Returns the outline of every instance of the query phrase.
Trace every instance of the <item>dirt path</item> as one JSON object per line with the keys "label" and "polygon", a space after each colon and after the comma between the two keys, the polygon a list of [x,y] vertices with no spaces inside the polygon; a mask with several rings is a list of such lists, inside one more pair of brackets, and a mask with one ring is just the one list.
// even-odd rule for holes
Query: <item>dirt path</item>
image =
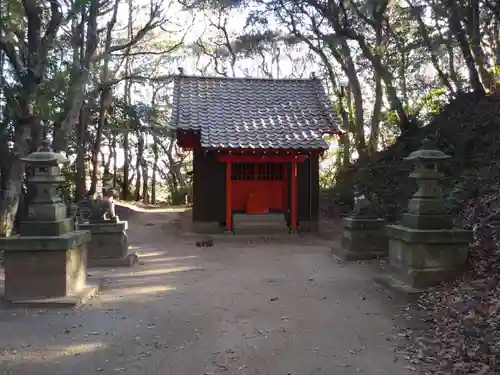
{"label": "dirt path", "polygon": [[393,321],[386,295],[372,283],[370,267],[358,264],[341,266],[332,259],[326,247],[296,244],[218,243],[212,248],[197,248],[192,240],[173,238],[171,222],[179,215],[174,212],[143,212],[130,216],[130,242],[138,246],[141,264],[131,269],[90,271],[93,277],[109,277],[110,285],[89,305],[76,311],[44,311],[0,310],[0,373],[12,375],[73,375],[106,374],[183,375],[234,374],[298,375],[337,374],[403,375],[409,373],[403,360],[397,358],[392,347]]}

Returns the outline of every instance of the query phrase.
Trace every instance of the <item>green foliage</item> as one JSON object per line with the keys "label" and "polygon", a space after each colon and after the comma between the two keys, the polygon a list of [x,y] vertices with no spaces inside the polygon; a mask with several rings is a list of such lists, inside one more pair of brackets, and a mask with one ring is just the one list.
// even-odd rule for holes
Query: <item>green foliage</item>
{"label": "green foliage", "polygon": [[74,6],[77,7],[83,6],[88,4],[92,1],[90,0],[74,0]]}
{"label": "green foliage", "polygon": [[348,207],[352,204],[352,192],[355,186],[359,188],[368,196],[376,193],[381,203],[378,214],[395,222],[406,209],[408,200],[416,189],[416,184],[408,176],[412,166],[403,161],[403,158],[420,146],[422,140],[429,134],[438,134],[438,147],[453,158],[441,168],[447,177],[442,184],[444,197],[446,198],[449,211],[454,214],[460,210],[468,199],[488,193],[498,182],[500,175],[496,162],[500,156],[500,102],[493,97],[481,97],[473,93],[461,95],[435,115],[431,123],[410,136],[401,137],[389,148],[379,153],[371,160],[356,164],[348,169],[339,170],[336,177],[337,184],[327,192],[328,198],[335,206]]}
{"label": "green foliage", "polygon": [[447,90],[443,87],[438,87],[440,88],[431,89],[427,94],[422,97],[420,111],[424,111],[426,116],[433,116],[438,114],[442,107],[446,104],[447,100]]}
{"label": "green foliage", "polygon": [[330,166],[327,170],[323,170],[320,174],[319,179],[320,188],[325,188],[332,185],[331,184],[335,177],[335,170],[334,166]]}

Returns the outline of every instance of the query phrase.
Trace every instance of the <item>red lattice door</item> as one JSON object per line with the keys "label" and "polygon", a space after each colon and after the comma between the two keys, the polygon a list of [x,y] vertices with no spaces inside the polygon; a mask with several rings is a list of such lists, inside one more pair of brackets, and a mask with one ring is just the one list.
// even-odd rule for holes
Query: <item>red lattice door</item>
{"label": "red lattice door", "polygon": [[270,211],[284,211],[286,206],[286,188],[285,167],[283,163],[234,163],[232,166],[232,174],[231,178],[232,188],[232,206],[234,211],[242,211],[248,213],[266,213]]}

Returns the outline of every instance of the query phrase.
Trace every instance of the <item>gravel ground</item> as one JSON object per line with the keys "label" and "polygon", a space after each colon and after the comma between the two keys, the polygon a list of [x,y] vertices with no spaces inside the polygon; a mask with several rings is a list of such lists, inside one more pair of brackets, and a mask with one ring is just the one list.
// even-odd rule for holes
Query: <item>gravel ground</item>
{"label": "gravel ground", "polygon": [[360,264],[340,264],[330,257],[328,248],[319,244],[302,244],[296,239],[294,243],[216,242],[213,248],[197,248],[194,239],[179,239],[172,233],[172,221],[177,218],[179,212],[155,211],[129,214],[130,240],[140,255],[140,264],[130,269],[89,270],[92,277],[105,277],[108,285],[98,297],[82,308],[73,311],[0,309],[0,373],[11,375],[63,375],[115,374],[180,375],[243,374],[295,375],[338,374],[402,375],[412,373],[406,362],[395,353],[394,302],[372,282],[373,266]]}

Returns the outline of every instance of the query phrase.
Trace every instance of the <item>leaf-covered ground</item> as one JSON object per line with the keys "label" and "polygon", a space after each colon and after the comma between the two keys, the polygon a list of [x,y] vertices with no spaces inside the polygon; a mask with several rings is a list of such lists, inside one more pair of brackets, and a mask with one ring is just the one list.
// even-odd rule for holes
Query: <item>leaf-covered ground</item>
{"label": "leaf-covered ground", "polygon": [[428,291],[415,303],[404,311],[408,320],[416,319],[424,323],[423,329],[409,330],[404,334],[408,339],[408,356],[413,363],[421,365],[425,374],[500,374],[500,234],[494,213],[500,209],[500,200],[497,196],[492,195],[470,200],[461,213],[460,220],[464,226],[473,227],[475,232],[475,241],[471,244],[469,269],[462,279],[441,285]]}

